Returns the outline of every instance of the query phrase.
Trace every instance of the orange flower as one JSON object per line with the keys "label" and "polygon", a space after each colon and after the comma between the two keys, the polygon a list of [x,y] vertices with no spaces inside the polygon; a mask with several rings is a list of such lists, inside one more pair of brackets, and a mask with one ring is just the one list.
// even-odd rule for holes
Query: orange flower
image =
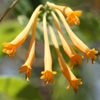
{"label": "orange flower", "polygon": [[43,19],[43,24],[44,38],[44,44],[45,42],[44,47],[44,52],[45,50],[44,55],[44,71],[40,73],[43,74],[40,78],[41,79],[45,79],[44,83],[47,84],[49,83],[47,82],[53,83],[54,81],[53,73],[54,74],[56,74],[56,72],[53,72],[52,69],[52,59],[50,50],[48,37],[47,28],[46,18],[46,14],[44,14]]}
{"label": "orange flower", "polygon": [[71,67],[74,65],[75,66],[79,64],[83,64],[82,63],[81,59],[83,59],[83,56],[81,55],[76,53],[72,47],[67,41],[64,37],[62,32],[60,26],[59,22],[56,16],[53,12],[51,12],[52,16],[53,16],[56,28],[57,28],[60,39],[65,52],[70,58],[71,59],[70,66]]}
{"label": "orange flower", "polygon": [[80,88],[77,86],[82,84],[81,79],[76,78],[75,76],[70,69],[64,60],[60,52],[58,44],[53,30],[51,26],[49,26],[50,33],[52,42],[53,42],[55,48],[57,53],[59,63],[62,71],[64,75],[69,82],[70,86],[69,84],[68,87],[65,89],[69,89],[71,84],[71,86],[72,86],[75,92],[76,93],[77,93],[77,89]]}
{"label": "orange flower", "polygon": [[31,76],[31,69],[33,68],[31,68],[35,55],[35,36],[36,28],[37,18],[39,13],[37,11],[36,16],[33,17],[35,17],[32,30],[32,35],[30,44],[27,56],[26,60],[24,64],[25,65],[21,65],[23,66],[18,69],[21,70],[19,73],[22,73],[26,72],[26,77],[23,79],[27,79],[28,82],[29,80],[29,79]]}
{"label": "orange flower", "polygon": [[78,25],[80,24],[80,21],[78,17],[81,16],[82,12],[83,11],[73,11],[70,7],[60,6],[54,4],[49,2],[47,2],[47,5],[51,7],[52,8],[57,9],[63,13],[63,14],[67,16],[66,21],[68,21],[71,27],[72,26],[75,24]]}
{"label": "orange flower", "polygon": [[53,73],[54,75],[57,74],[55,71],[51,71],[47,70],[46,71],[42,71],[41,74],[44,74],[39,78],[41,79],[45,79],[44,84],[48,84],[48,82],[51,83],[55,82],[54,81]]}
{"label": "orange flower", "polygon": [[31,76],[31,70],[32,68],[30,66],[26,65],[21,65],[23,66],[18,69],[21,70],[19,73],[23,73],[26,72],[26,77],[25,76],[24,80],[27,79],[28,82],[29,80],[29,79]]}
{"label": "orange flower", "polygon": [[92,60],[92,64],[93,64],[95,59],[97,58],[95,54],[96,54],[99,52],[94,49],[92,49],[92,50],[81,41],[74,33],[70,28],[66,21],[65,20],[65,19],[62,13],[58,10],[56,10],[56,11],[64,25],[73,43],[75,47],[79,50],[84,54],[86,55],[87,59],[87,64],[88,62],[88,57]]}
{"label": "orange flower", "polygon": [[16,46],[12,44],[8,43],[2,43],[2,44],[5,48],[1,51],[3,52],[10,56],[11,54],[11,57],[14,57],[15,52],[16,48]]}
{"label": "orange flower", "polygon": [[28,35],[32,25],[34,23],[36,14],[40,12],[39,11],[42,6],[43,5],[39,5],[35,10],[32,15],[28,23],[24,29],[14,40],[9,43],[5,43],[1,44],[6,48],[2,50],[4,51],[3,52],[9,55],[11,55],[11,57],[14,57],[15,52],[16,48],[20,46],[26,39]]}
{"label": "orange flower", "polygon": [[[69,8],[65,8],[65,15],[67,15],[66,21],[68,22],[70,26],[73,26],[74,24],[79,25],[80,23],[80,21],[78,17],[81,16],[82,12],[83,11],[72,11],[72,9],[68,7]],[[67,13],[68,10],[68,15]]]}

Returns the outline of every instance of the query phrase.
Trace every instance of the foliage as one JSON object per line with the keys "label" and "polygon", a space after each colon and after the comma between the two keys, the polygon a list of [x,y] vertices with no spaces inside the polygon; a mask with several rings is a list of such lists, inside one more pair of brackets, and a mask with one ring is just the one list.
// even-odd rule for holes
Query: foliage
{"label": "foliage", "polygon": [[[39,94],[38,91],[39,90],[35,87],[34,87],[28,83],[23,80],[19,79],[15,77],[11,78],[5,78],[1,77],[0,80],[0,92],[1,92],[5,95],[10,97],[11,99],[10,100],[13,100],[13,98],[16,98],[16,100],[42,100],[42,99]],[[0,99],[3,100],[3,99],[4,98]],[[6,99],[8,100],[10,99]]]}

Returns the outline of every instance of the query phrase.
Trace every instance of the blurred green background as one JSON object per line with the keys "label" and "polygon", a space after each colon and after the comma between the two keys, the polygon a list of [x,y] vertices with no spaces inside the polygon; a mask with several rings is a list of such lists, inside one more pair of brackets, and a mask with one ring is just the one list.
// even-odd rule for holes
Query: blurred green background
{"label": "blurred green background", "polygon": [[[83,83],[84,84],[80,86],[77,94],[76,95],[71,87],[69,90],[66,90],[66,86],[67,87],[69,83],[68,82],[62,73],[58,63],[56,53],[51,41],[50,39],[50,45],[52,54],[53,62],[53,71],[57,71],[57,75],[54,76],[55,80],[56,81],[52,84],[44,85],[42,80],[40,80],[41,72],[43,69],[44,64],[43,57],[44,47],[43,43],[43,39],[42,22],[38,22],[37,24],[36,41],[36,55],[32,68],[32,75],[29,83],[23,80],[24,76],[25,78],[25,74],[26,73],[22,74],[17,73],[19,72],[18,68],[23,64],[26,58],[31,36],[31,30],[30,33],[24,44],[22,44],[18,49],[17,47],[16,53],[14,58],[6,57],[7,56],[1,52],[3,48],[1,44],[4,42],[8,42],[14,39],[23,29],[26,25],[32,13],[36,7],[40,4],[46,5],[45,4],[46,0],[20,0],[20,1],[9,14],[0,24],[0,100],[100,100],[100,53],[98,55],[97,54],[98,58],[95,63],[96,64],[91,64],[91,60],[87,65],[86,61],[86,57],[84,58],[83,63],[84,64],[80,65],[78,70],[72,70],[75,75],[80,78],[82,78]],[[95,48],[100,52],[100,4],[100,0],[47,0],[49,1],[59,5],[69,6],[74,10],[82,10],[83,12],[82,16],[80,18],[81,24],[78,26],[73,26],[72,29],[79,38],[92,49],[93,48]],[[0,15],[1,17],[14,0],[0,0]],[[58,39],[60,48],[63,55],[67,63],[69,63],[69,59],[65,54],[63,50],[58,36],[56,35]],[[61,24],[61,28],[62,26],[63,33],[66,38],[70,43],[72,46],[72,43],[68,36],[62,23]],[[79,51],[75,49],[77,53]],[[55,30],[57,33],[56,29]]]}

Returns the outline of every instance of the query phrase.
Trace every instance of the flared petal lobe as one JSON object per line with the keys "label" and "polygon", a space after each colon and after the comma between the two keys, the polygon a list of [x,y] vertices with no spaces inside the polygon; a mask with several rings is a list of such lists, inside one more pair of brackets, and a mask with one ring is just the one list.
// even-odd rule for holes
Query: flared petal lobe
{"label": "flared petal lobe", "polygon": [[54,81],[54,76],[52,76],[56,74],[56,72],[52,71],[54,72],[50,71],[44,71],[40,73],[43,74],[40,78],[41,79],[45,79],[44,84],[53,83]]}
{"label": "flared petal lobe", "polygon": [[72,85],[74,92],[77,93],[77,91],[79,88],[78,84],[79,85],[82,85],[84,83],[81,81],[82,80],[78,78],[77,80],[77,78],[71,81],[73,82],[67,86],[66,89],[69,89],[70,87],[70,85]]}
{"label": "flared petal lobe", "polygon": [[82,64],[82,60],[81,59],[85,58],[80,54],[75,54],[77,55],[72,55],[71,57],[70,66],[71,68],[74,64],[74,69],[77,65]]}
{"label": "flared petal lobe", "polygon": [[87,64],[88,62],[88,57],[92,60],[92,64],[96,62],[93,60],[97,59],[96,53],[97,55],[98,53],[99,52],[94,49],[96,48],[94,48],[88,52],[87,55]]}
{"label": "flared petal lobe", "polygon": [[16,46],[12,44],[8,43],[2,43],[2,46],[5,47],[2,51],[3,52],[7,54],[9,56],[14,57],[15,52],[16,48]]}
{"label": "flared petal lobe", "polygon": [[80,21],[78,17],[81,16],[82,12],[80,11],[72,11],[74,12],[69,12],[67,17],[66,20],[69,24],[71,26],[75,25],[73,24],[79,25],[80,23]]}
{"label": "flared petal lobe", "polygon": [[18,73],[22,73],[26,72],[26,77],[23,79],[27,79],[28,82],[29,80],[29,79],[31,76],[31,70],[32,68],[30,66],[26,65],[21,65],[23,66],[19,68],[20,72]]}

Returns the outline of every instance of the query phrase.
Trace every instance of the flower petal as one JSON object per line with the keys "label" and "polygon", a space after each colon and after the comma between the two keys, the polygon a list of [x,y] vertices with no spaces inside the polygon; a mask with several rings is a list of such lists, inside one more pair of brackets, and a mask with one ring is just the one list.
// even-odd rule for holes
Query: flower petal
{"label": "flower petal", "polygon": [[[53,74],[56,74],[55,70],[53,73],[52,71],[46,71],[42,73],[43,75],[40,77],[40,79],[45,79],[45,81],[44,82],[45,84],[48,84],[48,81],[49,83],[53,83],[54,82],[54,77],[53,77]],[[44,74],[43,73],[44,73]]]}

